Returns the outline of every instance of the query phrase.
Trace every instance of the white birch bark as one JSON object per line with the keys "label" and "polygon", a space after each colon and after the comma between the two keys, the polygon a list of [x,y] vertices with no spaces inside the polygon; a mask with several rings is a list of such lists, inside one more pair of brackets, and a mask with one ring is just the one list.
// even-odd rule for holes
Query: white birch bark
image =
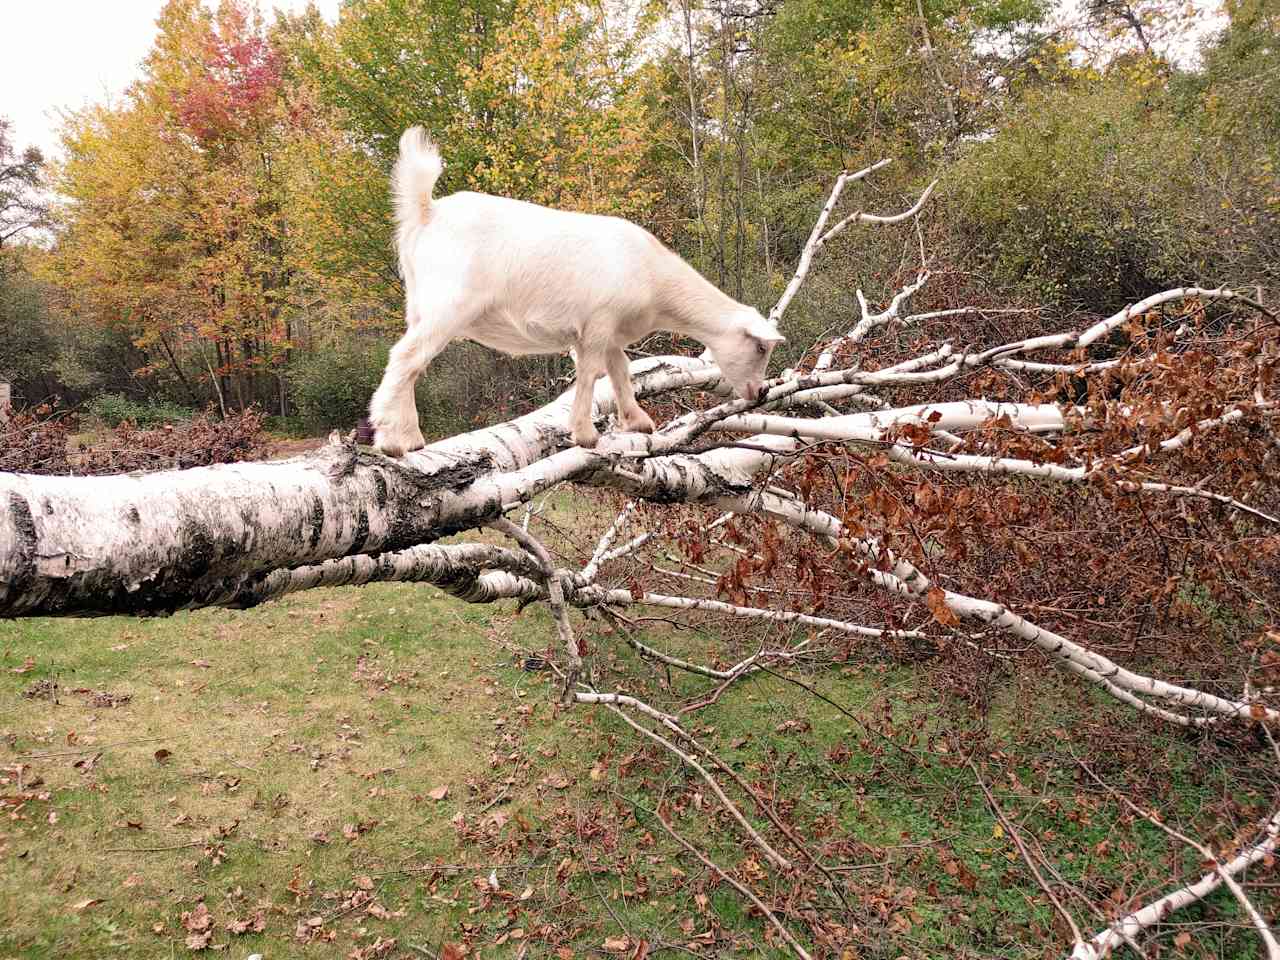
{"label": "white birch bark", "polygon": [[1221,886],[1225,877],[1234,877],[1256,863],[1275,855],[1280,842],[1280,813],[1276,813],[1265,825],[1262,837],[1256,842],[1247,846],[1230,859],[1205,874],[1196,882],[1180,888],[1121,918],[1106,929],[1099,932],[1087,942],[1077,945],[1067,960],[1102,960],[1124,943],[1163,921],[1174,912],[1203,899]]}

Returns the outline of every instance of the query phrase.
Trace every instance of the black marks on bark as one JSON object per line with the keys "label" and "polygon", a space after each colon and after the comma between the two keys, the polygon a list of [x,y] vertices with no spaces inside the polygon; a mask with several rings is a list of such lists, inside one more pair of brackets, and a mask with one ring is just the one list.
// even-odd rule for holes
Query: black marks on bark
{"label": "black marks on bark", "polygon": [[325,508],[322,499],[317,495],[313,495],[307,521],[310,531],[308,537],[308,545],[313,551],[318,545],[321,538],[325,517]]}
{"label": "black marks on bark", "polygon": [[215,559],[215,539],[207,528],[197,520],[187,520],[180,527],[177,540],[181,547],[181,554],[173,564],[173,572],[169,579],[190,584],[198,580],[210,571]]}
{"label": "black marks on bark", "polygon": [[36,579],[36,558],[38,550],[38,538],[33,516],[27,500],[13,491],[9,497],[9,508],[10,520],[16,543],[13,568],[8,578],[8,584],[0,588],[0,611],[10,607],[14,600],[19,600]]}
{"label": "black marks on bark", "polygon": [[678,461],[673,461],[668,468],[679,478],[674,482],[669,482],[667,471],[659,471],[658,475],[659,479],[653,490],[642,495],[647,499],[657,503],[678,503],[688,500],[689,480],[689,472],[687,467]]}
{"label": "black marks on bark", "polygon": [[373,477],[375,488],[375,504],[379,510],[385,509],[388,501],[388,486],[385,478],[380,471],[374,471]]}
{"label": "black marks on bark", "polygon": [[500,430],[495,433],[495,439],[498,445],[504,450],[507,455],[508,463],[517,463],[518,459],[511,445]]}
{"label": "black marks on bark", "polygon": [[139,526],[141,523],[141,516],[138,508],[134,505],[130,505],[125,512],[125,518],[128,523],[134,526]]}
{"label": "black marks on bark", "polygon": [[369,514],[367,510],[363,505],[359,508],[351,546],[347,551],[348,555],[364,553],[370,538]]}
{"label": "black marks on bark", "polygon": [[445,489],[457,492],[467,487],[481,475],[494,469],[493,455],[486,451],[473,457],[463,458],[450,458],[451,462],[428,470],[419,470],[391,458],[370,455],[368,459],[370,464],[386,475],[391,484],[398,486],[404,484],[422,493],[429,493]]}

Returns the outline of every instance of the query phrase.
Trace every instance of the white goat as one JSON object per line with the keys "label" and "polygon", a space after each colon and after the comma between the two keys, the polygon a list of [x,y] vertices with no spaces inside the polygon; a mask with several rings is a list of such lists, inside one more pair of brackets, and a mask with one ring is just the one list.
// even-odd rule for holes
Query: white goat
{"label": "white goat", "polygon": [[399,260],[406,291],[406,334],[395,344],[382,380],[369,405],[377,449],[393,457],[424,446],[414,399],[414,382],[433,358],[453,339],[469,339],[513,356],[576,351],[576,384],[570,425],[575,443],[592,448],[600,438],[591,417],[595,379],[608,372],[623,428],[651,433],[655,424],[636,402],[624,348],[658,329],[690,335],[707,346],[728,383],[741,398],[757,399],[772,348],[784,338],[755,310],[723,294],[643,228],[619,218],[561,211],[511,199],[464,191],[433,201],[432,190],[443,167],[438,150],[420,127],[404,132],[392,176]]}

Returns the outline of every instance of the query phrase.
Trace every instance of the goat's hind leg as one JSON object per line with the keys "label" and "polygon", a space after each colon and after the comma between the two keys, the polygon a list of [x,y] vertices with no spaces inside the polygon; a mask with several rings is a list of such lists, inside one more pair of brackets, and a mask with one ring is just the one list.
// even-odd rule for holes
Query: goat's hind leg
{"label": "goat's hind leg", "polygon": [[624,351],[620,348],[612,348],[607,355],[607,368],[617,404],[619,422],[624,430],[651,434],[655,428],[655,424],[649,415],[641,408],[636,399],[630,375],[629,362]]}
{"label": "goat's hind leg", "polygon": [[575,444],[585,448],[595,448],[600,436],[592,420],[595,382],[605,371],[605,359],[597,352],[578,345],[575,350],[576,380],[570,421],[571,435]]}
{"label": "goat's hind leg", "polygon": [[410,320],[408,329],[392,349],[382,380],[370,403],[370,421],[375,430],[374,447],[385,455],[396,457],[425,446],[425,441],[420,429],[414,391],[418,377],[434,358],[453,338],[459,327],[459,318],[451,306],[433,309],[430,313],[419,313],[415,320]]}

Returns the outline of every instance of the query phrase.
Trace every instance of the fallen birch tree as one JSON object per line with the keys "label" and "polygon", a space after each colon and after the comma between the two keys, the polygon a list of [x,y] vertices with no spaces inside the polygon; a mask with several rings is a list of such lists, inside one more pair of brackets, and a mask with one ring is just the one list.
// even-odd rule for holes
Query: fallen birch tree
{"label": "fallen birch tree", "polygon": [[[661,355],[632,363],[636,394],[652,403],[687,405],[651,435],[609,433],[593,451],[570,445],[567,422],[573,391],[520,418],[443,440],[396,461],[368,452],[336,433],[318,453],[286,460],[111,477],[0,475],[0,615],[9,617],[159,614],[205,606],[250,607],[303,589],[384,581],[432,583],[467,603],[548,603],[557,626],[555,657],[565,699],[614,712],[705,781],[746,838],[778,872],[821,863],[756,792],[695,738],[675,714],[598,686],[579,637],[582,613],[605,621],[644,658],[727,686],[740,678],[806,657],[825,636],[889,643],[958,644],[978,657],[1049,664],[1156,723],[1199,729],[1228,724],[1269,730],[1280,723],[1280,699],[1241,676],[1237,690],[1156,675],[1096,641],[1097,619],[1058,613],[1047,579],[983,557],[986,549],[1042,569],[1048,555],[1070,568],[1070,525],[1037,527],[1037,518],[1114,508],[1115,570],[1094,573],[1153,602],[1180,602],[1172,548],[1189,564],[1221,569],[1223,589],[1271,611],[1267,583],[1280,567],[1280,488],[1273,479],[1280,446],[1275,315],[1254,297],[1218,286],[1165,290],[1080,327],[978,346],[962,324],[998,317],[1038,322],[1034,309],[956,305],[908,314],[931,279],[922,239],[919,269],[877,313],[858,290],[860,314],[843,335],[814,344],[754,402],[730,399],[709,359]],[[634,610],[672,611],[805,629],[805,641],[762,645],[753,655],[723,666],[693,663],[645,644],[627,624]],[[579,563],[554,556],[527,527],[539,497],[561,484],[616,491],[628,501]],[[1077,935],[1073,956],[1099,958],[1271,854],[1276,842],[1274,816],[1259,841],[1232,854],[1202,879],[1122,917],[1087,943]],[[888,226],[918,217],[935,185],[899,215],[850,215],[827,227],[845,190],[880,167],[839,177],[770,320],[780,326],[822,249],[856,225]],[[743,892],[797,955],[809,955],[786,919],[750,891]],[[1160,576],[1132,560],[1129,529],[1165,549]],[[592,416],[605,430],[614,411],[608,382],[598,382]],[[1249,920],[1271,949],[1269,923],[1247,898]],[[777,829],[768,837],[747,817],[747,802]],[[481,541],[441,542],[481,527],[493,529]],[[872,335],[895,331],[894,346]]]}

